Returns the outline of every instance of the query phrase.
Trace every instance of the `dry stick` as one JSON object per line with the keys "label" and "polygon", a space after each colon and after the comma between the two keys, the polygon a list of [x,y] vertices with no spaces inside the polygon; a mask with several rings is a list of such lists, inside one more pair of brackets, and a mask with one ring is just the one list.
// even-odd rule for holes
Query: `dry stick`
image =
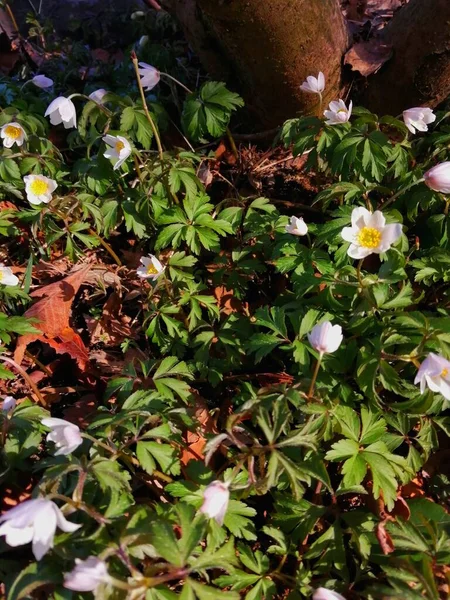
{"label": "dry stick", "polygon": [[42,405],[47,409],[47,403],[41,394],[39,390],[35,384],[23,368],[19,365],[12,359],[8,357],[0,355],[0,361],[6,362],[14,367],[18,372],[27,382],[30,387]]}
{"label": "dry stick", "polygon": [[154,122],[150,114],[146,101],[145,94],[143,89],[139,72],[138,60],[136,55],[134,51],[131,54],[131,56],[135,71],[138,85],[143,105],[144,111],[154,134],[158,149],[159,157],[162,162],[163,158],[163,150],[160,139],[158,131]]}

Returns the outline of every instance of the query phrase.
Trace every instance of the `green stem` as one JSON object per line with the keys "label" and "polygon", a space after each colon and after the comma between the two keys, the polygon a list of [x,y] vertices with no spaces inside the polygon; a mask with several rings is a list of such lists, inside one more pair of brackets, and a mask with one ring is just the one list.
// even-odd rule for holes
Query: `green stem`
{"label": "green stem", "polygon": [[382,206],[383,210],[385,208],[393,202],[401,195],[407,191],[411,188],[420,183],[424,182],[424,178],[422,178],[409,184],[405,187],[400,190],[385,202]]}
{"label": "green stem", "polygon": [[310,386],[307,397],[309,399],[311,398],[313,394],[316,381],[319,371],[323,356],[323,352],[320,352],[316,364],[312,378]]}
{"label": "green stem", "polygon": [[361,270],[364,260],[365,259],[360,259],[362,260],[359,260],[356,271],[357,275],[357,278],[360,286],[363,288],[365,287],[362,279]]}
{"label": "green stem", "polygon": [[160,137],[158,131],[149,111],[146,101],[145,94],[143,89],[139,72],[138,60],[136,55],[133,51],[132,56],[132,60],[136,74],[137,82],[145,114],[154,134],[158,150],[160,160],[163,161],[163,149],[161,143]]}
{"label": "green stem", "polygon": [[97,106],[105,115],[109,117],[109,118],[113,116],[113,113],[102,104],[83,94],[78,93],[74,93],[69,96],[68,99],[73,99],[71,98],[79,97],[85,100],[89,101],[94,102]]}
{"label": "green stem", "polygon": [[177,79],[169,74],[164,72],[160,72],[160,75],[166,77],[170,79],[180,86],[182,88],[189,94],[193,93],[192,92],[192,90],[191,90]]}

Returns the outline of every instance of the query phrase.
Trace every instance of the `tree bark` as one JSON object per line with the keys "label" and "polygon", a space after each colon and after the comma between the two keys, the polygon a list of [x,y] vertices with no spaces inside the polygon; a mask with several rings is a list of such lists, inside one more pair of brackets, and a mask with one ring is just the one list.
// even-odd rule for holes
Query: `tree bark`
{"label": "tree bark", "polygon": [[241,91],[249,108],[254,110],[265,126],[276,126],[300,112],[305,113],[318,110],[318,96],[302,92],[299,87],[307,75],[316,75],[320,70],[324,72],[326,80],[324,103],[337,98],[341,89],[341,64],[348,42],[348,34],[338,0],[172,0],[172,10],[179,19],[191,44],[205,67],[213,77],[224,79]]}
{"label": "tree bark", "polygon": [[382,32],[382,43],[392,44],[395,55],[374,75],[369,78],[366,90],[363,94],[360,103],[378,114],[398,114],[407,108],[418,106],[436,106],[450,94],[450,0],[410,0],[410,2],[399,11]]}

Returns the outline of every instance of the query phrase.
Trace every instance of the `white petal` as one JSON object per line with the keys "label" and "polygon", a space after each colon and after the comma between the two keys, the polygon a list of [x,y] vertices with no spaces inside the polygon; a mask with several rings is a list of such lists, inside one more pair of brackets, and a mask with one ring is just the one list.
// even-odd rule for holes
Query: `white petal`
{"label": "white petal", "polygon": [[33,524],[34,530],[32,548],[36,560],[40,560],[48,551],[49,549],[53,547],[53,542],[56,529],[57,521],[55,513],[52,507],[51,503],[40,511],[39,518],[35,519]]}
{"label": "white petal", "polygon": [[358,231],[356,228],[352,227],[344,227],[341,232],[341,236],[345,241],[353,243],[357,237]]}
{"label": "white petal", "polygon": [[360,228],[364,226],[369,218],[370,218],[372,213],[364,207],[357,207],[352,211],[351,220],[352,226]]}
{"label": "white petal", "polygon": [[351,244],[347,252],[348,256],[355,259],[362,259],[370,255],[373,251],[373,249],[367,248],[353,244]]}
{"label": "white petal", "polygon": [[383,246],[387,245],[387,247],[393,244],[401,237],[402,233],[402,225],[398,223],[390,224],[385,226],[382,232],[382,240]]}

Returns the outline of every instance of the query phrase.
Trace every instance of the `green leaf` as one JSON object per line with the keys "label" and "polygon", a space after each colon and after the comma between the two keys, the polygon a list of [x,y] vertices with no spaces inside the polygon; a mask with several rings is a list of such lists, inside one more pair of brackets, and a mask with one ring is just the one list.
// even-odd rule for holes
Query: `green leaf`
{"label": "green leaf", "polygon": [[165,473],[176,475],[180,475],[180,465],[177,450],[169,445],[151,441],[149,442],[143,442],[141,441],[137,443],[136,450],[136,454],[142,468],[151,475],[154,471],[156,467],[157,462],[161,469]]}

